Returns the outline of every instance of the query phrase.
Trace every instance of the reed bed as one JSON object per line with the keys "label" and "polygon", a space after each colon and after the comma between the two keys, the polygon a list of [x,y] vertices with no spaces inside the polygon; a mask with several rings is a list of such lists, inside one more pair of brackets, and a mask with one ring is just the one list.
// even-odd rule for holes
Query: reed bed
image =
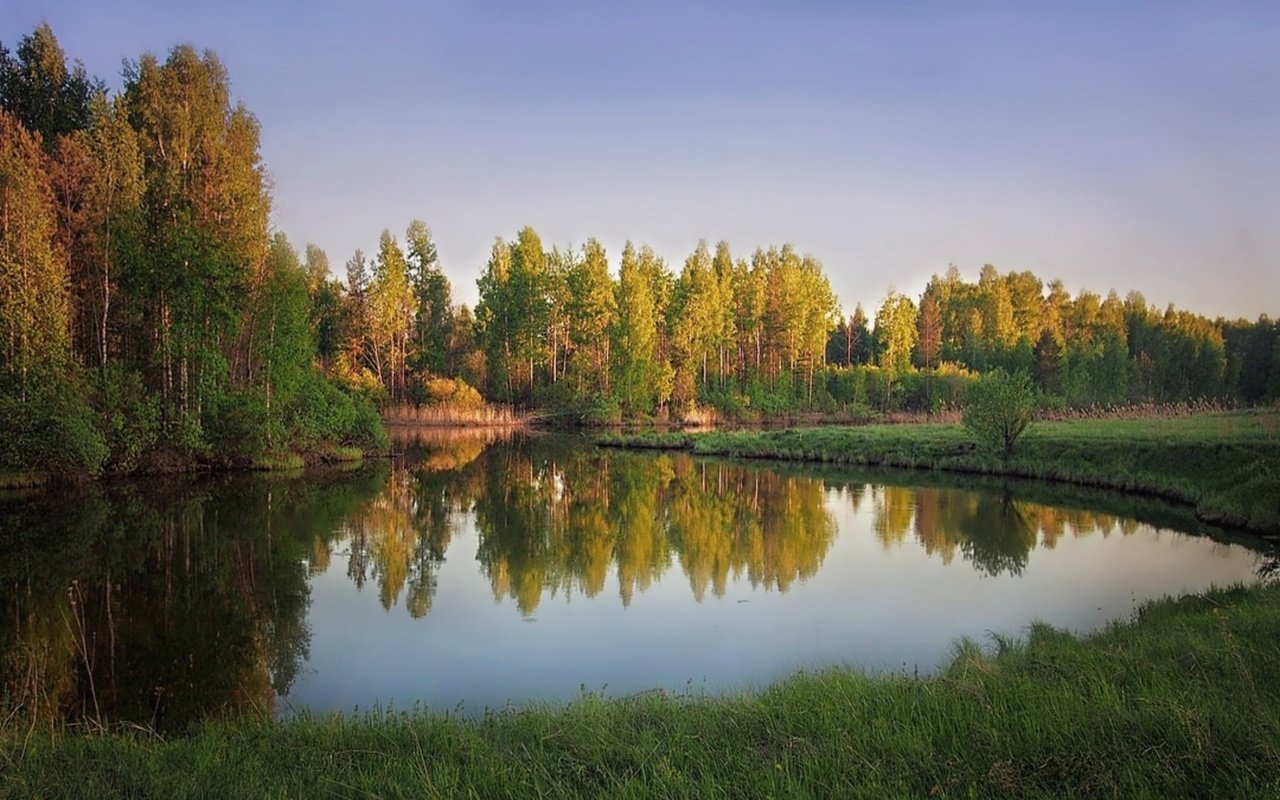
{"label": "reed bed", "polygon": [[449,404],[417,405],[405,404],[385,408],[382,413],[384,422],[390,426],[488,427],[517,427],[527,425],[532,419],[531,415],[506,405],[488,404],[476,407]]}

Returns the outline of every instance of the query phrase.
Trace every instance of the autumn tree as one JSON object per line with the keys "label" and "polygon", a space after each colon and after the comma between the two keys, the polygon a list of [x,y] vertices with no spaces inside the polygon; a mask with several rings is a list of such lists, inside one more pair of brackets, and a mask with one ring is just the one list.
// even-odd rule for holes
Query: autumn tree
{"label": "autumn tree", "polygon": [[28,131],[11,115],[0,110],[0,288],[0,363],[7,378],[16,384],[18,394],[24,397],[32,371],[64,366],[70,354],[69,330],[70,312],[65,256],[55,245],[56,220],[46,161],[37,135]]}
{"label": "autumn tree", "polygon": [[921,365],[926,369],[930,369],[936,366],[941,344],[941,319],[938,307],[933,298],[926,294],[922,299],[919,309],[918,322],[918,349]]}

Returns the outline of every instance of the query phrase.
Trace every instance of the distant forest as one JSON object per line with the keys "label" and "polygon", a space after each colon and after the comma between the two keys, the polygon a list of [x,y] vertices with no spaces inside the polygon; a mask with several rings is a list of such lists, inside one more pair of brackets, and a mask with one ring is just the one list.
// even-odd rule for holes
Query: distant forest
{"label": "distant forest", "polygon": [[271,451],[345,445],[370,449],[386,443],[376,408],[389,404],[441,404],[465,411],[494,401],[534,409],[565,422],[683,419],[711,410],[721,418],[749,420],[818,412],[836,416],[957,406],[974,375],[998,367],[1033,375],[1047,406],[1101,406],[1210,400],[1255,405],[1280,398],[1280,336],[1273,320],[1211,320],[1189,311],[1152,308],[1141,294],[1070,294],[1060,282],[986,266],[972,283],[953,266],[933,278],[918,299],[891,291],[871,318],[860,306],[844,315],[818,260],[787,245],[735,256],[727,242],[699,244],[677,271],[647,247],[627,243],[613,268],[600,242],[547,250],[532,227],[495,242],[480,281],[476,308],[455,304],[428,226],[415,220],[400,239],[385,230],[371,259],[357,250],[338,281],[323,250],[310,244],[300,253],[268,224],[270,201],[255,116],[231,99],[228,74],[214,53],[176,46],[163,62],[148,53],[126,65],[123,90],[113,96],[77,62],[70,66],[50,27],[42,24],[0,60],[0,468],[124,472],[156,466],[157,453],[181,460],[234,463]]}

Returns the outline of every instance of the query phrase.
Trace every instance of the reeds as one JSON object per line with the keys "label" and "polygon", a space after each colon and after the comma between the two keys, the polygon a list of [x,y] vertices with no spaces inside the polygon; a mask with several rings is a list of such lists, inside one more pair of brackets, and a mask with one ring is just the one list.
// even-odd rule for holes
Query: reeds
{"label": "reeds", "polygon": [[488,404],[478,407],[469,407],[450,404],[415,405],[403,404],[384,408],[382,413],[384,422],[390,426],[437,426],[460,427],[513,427],[527,425],[532,416],[506,405]]}

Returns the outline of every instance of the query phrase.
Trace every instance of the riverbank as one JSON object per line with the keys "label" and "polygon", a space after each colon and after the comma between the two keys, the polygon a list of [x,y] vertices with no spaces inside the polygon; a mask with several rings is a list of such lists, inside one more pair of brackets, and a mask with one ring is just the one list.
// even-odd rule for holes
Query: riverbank
{"label": "riverbank", "polygon": [[906,424],[754,431],[617,435],[598,438],[598,443],[611,447],[680,449],[706,455],[909,468],[1042,479],[1150,495],[1192,506],[1202,521],[1271,536],[1280,534],[1280,411],[1261,410],[1149,419],[1098,419],[1033,423],[1008,460],[981,451],[969,431],[957,424]]}
{"label": "riverbank", "polygon": [[951,664],[935,676],[870,678],[848,669],[798,675],[758,692],[716,699],[656,693],[616,700],[587,696],[565,706],[492,712],[479,719],[436,714],[376,712],[354,720],[337,717],[209,722],[187,737],[165,739],[128,729],[109,735],[21,731],[11,720],[0,734],[0,794],[25,796],[429,796],[522,797],[539,796],[854,796],[877,797],[1272,796],[1280,791],[1280,663],[1280,584],[1227,590],[1146,605],[1133,618],[1083,639],[1036,625],[1022,642],[961,643]]}

